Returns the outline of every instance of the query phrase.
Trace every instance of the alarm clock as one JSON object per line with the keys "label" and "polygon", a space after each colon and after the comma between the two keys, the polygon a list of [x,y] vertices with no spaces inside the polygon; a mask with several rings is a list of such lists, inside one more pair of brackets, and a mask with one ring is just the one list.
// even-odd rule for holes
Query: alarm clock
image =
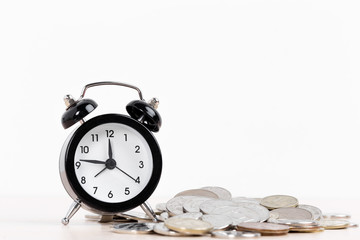
{"label": "alarm clock", "polygon": [[[95,213],[103,215],[112,215],[133,209],[139,206],[156,222],[156,216],[146,201],[154,191],[160,179],[162,168],[162,157],[160,148],[152,132],[158,132],[161,126],[161,117],[157,110],[159,102],[155,97],[147,103],[143,98],[140,89],[128,84],[116,82],[96,82],[85,86],[78,100],[73,99],[70,95],[66,95],[64,99],[67,108],[61,119],[63,128],[67,129],[77,123],[81,124],[67,138],[61,150],[59,167],[62,183],[68,194],[74,201],[65,217],[61,220],[65,226],[80,207]],[[85,117],[97,107],[95,100],[83,98],[88,88],[105,85],[118,86],[134,89],[138,92],[139,100],[132,100],[126,107],[129,116],[115,113],[100,115],[85,121]]]}

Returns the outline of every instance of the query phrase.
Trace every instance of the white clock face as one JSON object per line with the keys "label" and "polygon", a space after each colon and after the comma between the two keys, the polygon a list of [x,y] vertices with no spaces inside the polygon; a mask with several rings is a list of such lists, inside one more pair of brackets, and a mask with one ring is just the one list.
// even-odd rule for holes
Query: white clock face
{"label": "white clock face", "polygon": [[153,160],[150,148],[144,137],[138,132],[129,126],[118,123],[107,123],[98,126],[86,133],[80,141],[76,149],[74,159],[74,165],[76,177],[81,187],[91,196],[98,200],[109,203],[114,203],[123,202],[133,198],[139,194],[147,185],[151,177],[153,170]]}

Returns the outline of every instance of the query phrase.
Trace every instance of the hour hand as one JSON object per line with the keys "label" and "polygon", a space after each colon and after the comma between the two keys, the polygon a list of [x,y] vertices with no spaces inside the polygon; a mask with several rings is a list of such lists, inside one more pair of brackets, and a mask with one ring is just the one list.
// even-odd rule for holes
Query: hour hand
{"label": "hour hand", "polygon": [[96,164],[105,164],[106,162],[105,161],[93,160],[80,159],[79,161],[91,163]]}

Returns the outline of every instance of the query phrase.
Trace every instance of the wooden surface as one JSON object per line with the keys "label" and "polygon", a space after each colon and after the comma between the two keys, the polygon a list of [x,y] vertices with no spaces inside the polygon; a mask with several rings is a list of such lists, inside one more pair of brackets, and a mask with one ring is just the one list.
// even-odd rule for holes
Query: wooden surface
{"label": "wooden surface", "polygon": [[[73,218],[68,226],[62,226],[61,220],[67,212],[68,208],[72,202],[69,197],[64,196],[55,198],[25,197],[1,197],[0,222],[0,239],[31,239],[42,240],[73,239],[98,240],[125,239],[157,240],[176,239],[173,237],[166,237],[153,234],[145,235],[118,234],[110,231],[109,228],[111,224],[102,224],[92,221],[86,220],[84,216],[90,213],[84,210],[80,210]],[[325,212],[344,212],[352,215],[351,222],[360,223],[360,199],[321,199],[305,200],[299,199],[301,204],[308,204],[317,206]],[[337,239],[360,239],[360,232],[359,228],[352,228],[343,230],[327,230],[323,232],[315,233],[293,233],[283,236],[272,237],[268,236],[257,239],[315,239],[313,240],[322,239],[326,240]],[[149,202],[153,205],[162,201],[156,201],[150,198]],[[199,237],[186,237],[186,239],[199,239]],[[201,237],[201,239],[215,239],[208,237]],[[185,239],[184,237],[179,239]]]}

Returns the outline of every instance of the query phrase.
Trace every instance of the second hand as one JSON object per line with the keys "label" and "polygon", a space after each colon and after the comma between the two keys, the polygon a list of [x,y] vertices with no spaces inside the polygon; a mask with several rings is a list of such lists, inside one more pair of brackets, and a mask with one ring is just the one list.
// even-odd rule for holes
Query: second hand
{"label": "second hand", "polygon": [[94,176],[95,177],[96,177],[108,168],[106,166],[105,168],[101,170],[101,171]]}

